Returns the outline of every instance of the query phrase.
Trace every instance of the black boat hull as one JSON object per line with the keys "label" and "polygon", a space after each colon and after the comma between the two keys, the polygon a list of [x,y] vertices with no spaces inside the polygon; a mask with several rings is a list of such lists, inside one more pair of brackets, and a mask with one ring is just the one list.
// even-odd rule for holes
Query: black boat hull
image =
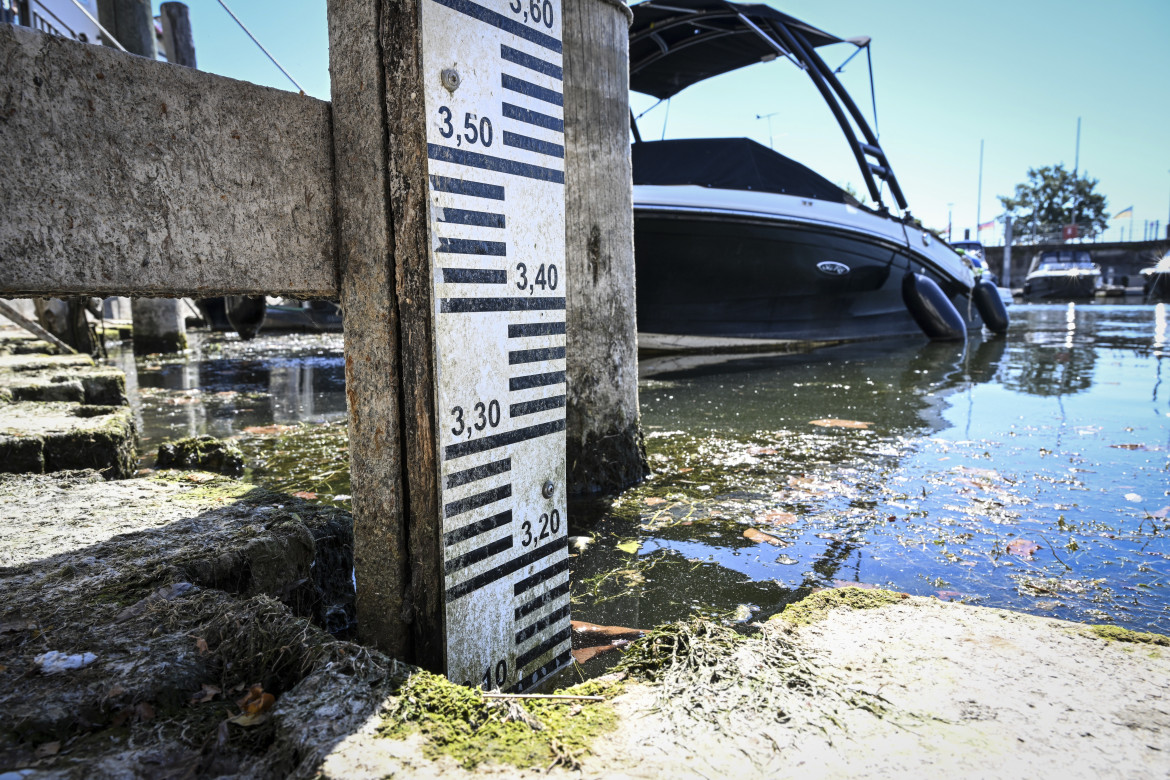
{"label": "black boat hull", "polygon": [[1023,289],[1025,298],[1034,300],[1041,299],[1057,299],[1061,300],[1076,299],[1090,299],[1094,297],[1099,285],[1099,275],[1069,275],[1049,274],[1043,276],[1027,278]]}
{"label": "black boat hull", "polygon": [[714,214],[635,209],[635,249],[638,329],[643,348],[748,348],[753,343],[840,341],[923,334],[903,299],[903,279],[909,272],[923,273],[935,283],[958,312],[970,331],[983,325],[964,285],[911,255],[906,246],[843,227]]}

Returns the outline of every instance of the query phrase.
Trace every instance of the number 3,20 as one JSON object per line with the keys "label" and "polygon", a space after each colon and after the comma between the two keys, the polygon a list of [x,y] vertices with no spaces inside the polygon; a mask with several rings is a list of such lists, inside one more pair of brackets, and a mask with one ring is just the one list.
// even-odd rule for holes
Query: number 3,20
{"label": "number 3,20", "polygon": [[521,528],[524,533],[524,537],[521,541],[523,548],[548,538],[559,531],[561,517],[558,510],[554,509],[549,513],[545,513],[540,516],[540,531],[535,531],[531,522],[526,520],[522,524]]}

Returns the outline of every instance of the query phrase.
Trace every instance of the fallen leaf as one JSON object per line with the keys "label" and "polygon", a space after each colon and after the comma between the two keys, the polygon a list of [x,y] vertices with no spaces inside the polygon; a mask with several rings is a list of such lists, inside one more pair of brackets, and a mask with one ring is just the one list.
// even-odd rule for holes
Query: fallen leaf
{"label": "fallen leaf", "polygon": [[273,424],[268,426],[251,426],[243,428],[243,432],[257,435],[276,434],[293,429],[295,426]]}
{"label": "fallen leaf", "polygon": [[61,745],[60,741],[53,741],[39,744],[35,750],[35,756],[38,758],[43,758],[55,755],[59,752]]}
{"label": "fallen leaf", "polygon": [[755,456],[764,455],[774,455],[778,454],[778,450],[768,447],[753,447],[748,449],[748,454]]}
{"label": "fallen leaf", "polygon": [[636,554],[639,550],[641,546],[639,542],[631,540],[632,541],[623,542],[616,545],[618,549],[630,554]]}
{"label": "fallen leaf", "polygon": [[599,638],[603,638],[611,640],[618,639],[637,639],[644,635],[645,631],[641,629],[617,626],[592,624],[584,621],[570,620],[573,637],[577,640],[592,642]]}
{"label": "fallen leaf", "polygon": [[313,492],[307,491],[298,491],[291,494],[296,497],[308,500],[312,500],[317,498],[317,494]]}
{"label": "fallen leaf", "polygon": [[196,637],[196,647],[200,655],[206,655],[209,651],[209,647],[207,642],[204,638],[200,637]]}
{"label": "fallen leaf", "polygon": [[204,683],[200,691],[192,695],[190,702],[193,705],[212,701],[217,695],[221,694],[221,688]]}
{"label": "fallen leaf", "polygon": [[936,591],[936,594],[940,599],[948,601],[954,600],[962,597],[964,594],[954,591],[946,590]]}
{"label": "fallen leaf", "polygon": [[1150,515],[1151,517],[1161,519],[1166,519],[1170,514],[1170,506],[1165,506],[1158,510],[1157,510]]}
{"label": "fallen leaf", "polygon": [[126,689],[122,686],[117,684],[110,689],[106,695],[106,698],[109,699],[115,698],[122,695],[126,693]]}
{"label": "fallen leaf", "polygon": [[1146,450],[1147,448],[1145,444],[1137,443],[1123,443],[1121,444],[1111,444],[1110,447],[1119,449],[1130,450]]}
{"label": "fallen leaf", "polygon": [[758,543],[766,543],[778,546],[784,545],[784,541],[777,537],[752,528],[743,531],[743,537],[751,541]]}
{"label": "fallen leaf", "polygon": [[648,506],[655,506],[660,505],[666,503],[666,499],[658,497],[648,497],[644,499],[644,503]]}
{"label": "fallen leaf", "polygon": [[269,720],[269,713],[260,713],[256,714],[241,714],[228,719],[228,722],[245,727],[250,727],[259,725]]}
{"label": "fallen leaf", "polygon": [[1039,545],[1033,542],[1022,539],[1016,539],[1008,543],[1007,548],[1007,553],[1028,559],[1032,558],[1033,554],[1040,549]]}
{"label": "fallen leaf", "polygon": [[151,721],[155,716],[155,710],[153,706],[146,702],[140,702],[135,706],[134,711],[135,715],[142,721]]}
{"label": "fallen leaf", "polygon": [[837,427],[855,429],[868,429],[873,423],[867,422],[829,418],[827,419],[812,420],[809,424],[824,427]]}
{"label": "fallen leaf", "polygon": [[273,705],[275,698],[272,694],[264,692],[262,685],[256,684],[251,686],[247,694],[236,702],[245,715],[258,715],[267,712]]}
{"label": "fallen leaf", "polygon": [[770,511],[756,517],[756,522],[762,522],[769,523],[773,525],[789,525],[797,522],[799,518],[795,515],[791,513],[780,511]]}
{"label": "fallen leaf", "polygon": [[834,588],[838,589],[841,588],[852,587],[862,589],[878,589],[878,585],[861,582],[847,581],[834,579],[832,582]]}
{"label": "fallen leaf", "polygon": [[598,655],[611,651],[620,649],[625,646],[629,642],[618,642],[618,643],[572,649],[572,653],[574,660],[578,663],[582,664]]}

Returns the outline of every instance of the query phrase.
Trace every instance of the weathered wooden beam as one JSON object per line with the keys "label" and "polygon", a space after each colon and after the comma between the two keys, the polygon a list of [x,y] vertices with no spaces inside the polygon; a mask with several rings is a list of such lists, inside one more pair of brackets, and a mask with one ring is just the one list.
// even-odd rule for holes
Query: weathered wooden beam
{"label": "weathered wooden beam", "polygon": [[411,576],[406,537],[398,308],[393,250],[395,233],[389,193],[386,88],[382,64],[383,23],[379,4],[368,0],[329,0],[328,11],[330,64],[337,191],[340,297],[344,316],[346,381],[354,525],[354,552],[359,636],[400,660],[412,657],[410,629],[414,610],[408,597]]}
{"label": "weathered wooden beam", "polygon": [[567,450],[570,491],[577,494],[618,491],[645,477],[647,467],[639,424],[632,182],[629,136],[628,69],[628,27],[633,15],[620,0],[564,0],[565,59],[564,88],[566,203],[566,263],[572,283],[568,289],[567,328],[568,363]]}
{"label": "weathered wooden beam", "polygon": [[4,195],[4,219],[0,221],[0,296],[68,295],[195,296],[268,293],[336,299],[332,130],[328,103],[0,23],[0,190]]}

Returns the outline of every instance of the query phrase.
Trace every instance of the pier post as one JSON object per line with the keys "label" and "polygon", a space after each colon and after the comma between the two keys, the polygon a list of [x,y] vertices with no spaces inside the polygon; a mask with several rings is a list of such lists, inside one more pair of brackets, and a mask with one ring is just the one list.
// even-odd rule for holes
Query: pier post
{"label": "pier post", "polygon": [[639,480],[648,473],[638,415],[636,317],[628,90],[628,28],[633,15],[620,0],[564,0],[565,69],[566,263],[571,281],[568,293],[567,331],[568,361],[567,454],[570,493],[579,494],[616,491]]}
{"label": "pier post", "polygon": [[1002,278],[1001,285],[1011,289],[1012,257],[1013,225],[1012,216],[1006,215],[1004,225],[1004,250],[1002,268]]}
{"label": "pier post", "polygon": [[187,5],[180,2],[164,2],[159,6],[163,33],[163,47],[169,63],[193,68],[197,67],[195,50]]}
{"label": "pier post", "polygon": [[[173,298],[134,298],[131,304],[134,350],[140,353],[171,353],[183,351],[187,345],[185,317],[181,301]],[[98,0],[99,18],[103,25],[130,53],[154,59],[156,54],[154,22],[149,0]]]}
{"label": "pier post", "polygon": [[406,412],[401,405],[402,372],[399,356],[400,343],[395,245],[406,238],[394,219],[389,166],[389,146],[405,128],[392,126],[387,111],[388,92],[397,73],[387,73],[383,44],[387,36],[418,35],[417,29],[395,30],[390,21],[384,4],[369,0],[328,0],[328,12],[339,288],[345,338],[345,364],[353,506],[356,603],[360,639],[399,659],[413,657],[410,631],[415,611],[408,596],[411,583],[406,525],[406,499],[402,430]]}

